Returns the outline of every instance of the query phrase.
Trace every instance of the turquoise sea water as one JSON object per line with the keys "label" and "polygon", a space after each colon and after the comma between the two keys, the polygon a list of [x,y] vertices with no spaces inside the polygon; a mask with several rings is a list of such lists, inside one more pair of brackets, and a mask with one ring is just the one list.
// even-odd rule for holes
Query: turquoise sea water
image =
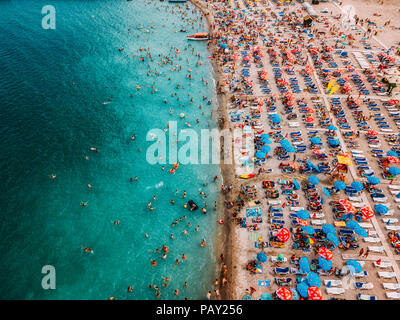
{"label": "turquoise sea water", "polygon": [[[212,240],[216,232],[216,214],[212,209],[218,187],[210,181],[220,172],[216,165],[181,165],[174,175],[156,165],[147,164],[145,150],[152,142],[146,142],[146,132],[153,128],[165,128],[169,120],[177,120],[179,112],[184,112],[187,118],[178,122],[181,129],[188,120],[196,130],[215,126],[209,112],[215,108],[215,95],[206,43],[191,42],[195,52],[201,54],[200,60],[192,54],[185,36],[190,33],[208,30],[199,12],[193,8],[156,1],[95,0],[91,1],[50,1],[56,10],[56,30],[46,30],[41,27],[41,9],[48,1],[0,1],[0,149],[0,195],[1,199],[0,250],[0,297],[14,299],[107,299],[112,296],[118,299],[153,299],[156,295],[147,285],[156,283],[161,289],[163,299],[203,298],[215,277],[215,254]],[[43,265],[53,265],[56,269],[56,290],[42,290]],[[201,206],[204,202],[199,194],[202,190],[207,193],[208,215],[183,209],[184,202],[192,198]],[[171,72],[171,65],[159,65],[159,54],[168,55],[184,70]],[[153,250],[167,244],[170,252],[165,260]],[[137,50],[141,48],[151,48],[153,62],[144,53]],[[185,215],[187,219],[172,228],[170,223]],[[184,252],[188,259],[175,267],[175,259],[180,258]],[[149,62],[151,70],[157,70],[161,76],[147,76]],[[167,288],[163,288],[161,275],[171,279]],[[186,78],[188,67],[193,69],[193,81]],[[82,246],[93,248],[94,254],[83,253]],[[177,59],[171,46],[179,48],[181,60]],[[204,236],[209,245],[202,249],[199,244]],[[207,105],[202,96],[213,99],[213,105]],[[147,202],[151,201],[156,210],[148,211]],[[179,81],[186,89],[174,89]],[[150,265],[152,258],[158,261],[156,268]],[[209,81],[208,87],[202,84],[201,77]],[[184,189],[188,195],[185,200],[180,196]],[[128,285],[133,285],[133,294],[127,291]],[[80,206],[81,201],[88,201],[88,207]],[[180,101],[170,95],[177,91]],[[186,21],[197,18],[193,26]],[[90,151],[89,147],[97,147],[99,152]],[[179,297],[174,296],[174,289],[179,289]],[[173,115],[168,114],[171,106],[175,109]],[[187,28],[187,33],[178,32],[183,27]],[[151,85],[158,91],[151,95]],[[132,134],[138,135],[133,142],[130,138]],[[197,60],[205,64],[195,67]],[[111,104],[102,104],[112,97]],[[138,175],[138,181],[128,181]],[[196,225],[200,226],[199,233],[194,230]],[[175,198],[175,206],[168,202]],[[120,219],[118,227],[112,223]],[[144,62],[139,61],[139,57],[146,57]],[[169,239],[172,232],[176,239]],[[49,178],[54,172],[56,179]],[[182,287],[187,280],[188,288]]]}

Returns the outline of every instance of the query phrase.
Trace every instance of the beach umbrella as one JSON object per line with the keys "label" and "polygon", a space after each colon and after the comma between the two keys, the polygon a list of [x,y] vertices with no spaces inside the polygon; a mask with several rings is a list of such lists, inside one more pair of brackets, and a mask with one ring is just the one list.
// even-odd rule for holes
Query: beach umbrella
{"label": "beach umbrella", "polygon": [[330,260],[333,258],[333,254],[332,251],[325,247],[320,247],[320,250],[319,248],[318,254],[328,260]]}
{"label": "beach umbrella", "polygon": [[319,182],[319,181],[318,177],[314,176],[309,176],[308,178],[308,182],[311,184],[317,185]]}
{"label": "beach umbrella", "polygon": [[309,272],[306,277],[307,283],[309,286],[313,286],[320,287],[321,285],[321,281],[318,275],[314,272]]}
{"label": "beach umbrella", "polygon": [[279,253],[277,257],[277,261],[283,263],[285,260],[285,258],[283,254],[281,253]]}
{"label": "beach umbrella", "polygon": [[264,133],[259,136],[263,139],[269,139],[270,137],[270,135],[265,133]]}
{"label": "beach umbrella", "polygon": [[308,211],[304,210],[299,210],[296,212],[296,216],[301,219],[304,220],[309,219],[310,215],[309,215]]}
{"label": "beach umbrella", "polygon": [[311,244],[313,244],[315,241],[316,240],[309,235],[306,235],[304,238],[306,243]]}
{"label": "beach umbrella", "polygon": [[265,253],[261,252],[257,254],[257,260],[261,262],[262,263],[266,262],[267,260],[267,255]]}
{"label": "beach umbrella", "polygon": [[349,268],[351,272],[352,271],[355,273],[360,273],[362,270],[362,268],[361,264],[357,261],[353,259],[349,259],[346,263],[346,264]]}
{"label": "beach umbrella", "polygon": [[328,143],[329,145],[334,147],[335,146],[339,146],[340,144],[340,142],[338,140],[334,139],[332,140],[328,140]]}
{"label": "beach umbrella", "polygon": [[320,144],[321,143],[321,139],[316,137],[314,137],[310,139],[310,142],[314,144]]}
{"label": "beach umbrella", "polygon": [[372,136],[378,135],[378,132],[374,130],[370,129],[371,130],[368,130],[367,134],[370,135],[374,135]]}
{"label": "beach umbrella", "polygon": [[315,233],[315,229],[313,227],[309,226],[305,226],[301,228],[303,229],[302,230],[307,234],[310,235],[314,235]]}
{"label": "beach umbrella", "polygon": [[368,178],[367,176],[367,181],[373,185],[376,185],[380,183],[380,179],[374,176],[369,176]]}
{"label": "beach umbrella", "polygon": [[289,288],[291,291],[293,295],[292,300],[299,300],[299,295],[297,291],[293,288]]}
{"label": "beach umbrella", "polygon": [[335,181],[334,183],[334,187],[338,190],[344,190],[346,188],[346,184],[342,181]]}
{"label": "beach umbrella", "polygon": [[281,117],[279,115],[275,114],[272,118],[272,122],[275,124],[279,124],[281,121]]}
{"label": "beach umbrella", "polygon": [[399,157],[397,156],[399,155],[395,152],[391,150],[387,151],[387,156]]}
{"label": "beach umbrella", "polygon": [[356,229],[355,227],[354,232],[357,234],[363,237],[368,237],[368,232],[364,229],[360,227],[357,228]]}
{"label": "beach umbrella", "polygon": [[295,178],[293,180],[294,190],[299,190],[300,189],[300,185]]}
{"label": "beach umbrella", "polygon": [[318,264],[323,271],[328,271],[332,269],[332,263],[331,261],[326,259],[322,257],[319,257],[318,260]]}
{"label": "beach umbrella", "polygon": [[261,295],[259,300],[273,300],[272,296],[270,295],[272,294],[265,292],[267,293],[264,293]]}
{"label": "beach umbrella", "polygon": [[307,257],[304,256],[299,259],[299,268],[301,272],[305,273],[309,273],[310,271],[310,266],[309,261]]}
{"label": "beach umbrella", "polygon": [[338,246],[339,245],[339,241],[337,237],[334,233],[329,232],[327,235],[327,239],[332,242],[335,246]]}
{"label": "beach umbrella", "polygon": [[259,159],[264,159],[266,156],[267,155],[263,152],[259,151],[256,153],[256,157]]}
{"label": "beach umbrella", "polygon": [[297,218],[297,223],[301,226],[308,226],[309,224],[307,220],[305,220]]}
{"label": "beach umbrella", "polygon": [[332,131],[336,131],[337,129],[337,127],[333,125],[330,125],[328,128],[328,130]]}
{"label": "beach umbrella", "polygon": [[396,198],[400,198],[400,191],[396,196]]}
{"label": "beach umbrella", "polygon": [[289,288],[283,287],[281,287],[277,289],[275,293],[276,293],[277,297],[282,300],[291,300],[293,298],[293,294]]}
{"label": "beach umbrella", "polygon": [[306,281],[304,281],[297,284],[296,289],[298,293],[299,293],[301,297],[306,298],[308,298],[308,294],[307,292],[309,287],[308,286],[306,283]]}
{"label": "beach umbrella", "polygon": [[271,149],[272,148],[266,145],[265,145],[261,147],[260,151],[264,153],[268,153]]}
{"label": "beach umbrella", "polygon": [[336,232],[336,231],[335,227],[331,224],[324,224],[322,227],[322,231],[326,234],[331,233],[335,234]]}
{"label": "beach umbrella", "polygon": [[290,237],[290,233],[288,229],[284,228],[283,228],[277,233],[276,237],[277,235],[278,240],[284,242],[288,241]]}
{"label": "beach umbrella", "polygon": [[382,215],[382,214],[386,214],[388,211],[388,207],[382,204],[376,204],[374,208],[376,212]]}
{"label": "beach umbrella", "polygon": [[400,169],[396,167],[389,167],[388,169],[388,173],[392,174],[390,175],[394,175],[396,176],[400,174]]}
{"label": "beach umbrella", "polygon": [[387,160],[391,163],[398,163],[400,162],[399,158],[392,156],[388,156],[388,159]]}
{"label": "beach umbrella", "polygon": [[322,294],[321,290],[317,287],[315,286],[309,287],[307,292],[310,300],[322,300]]}
{"label": "beach umbrella", "polygon": [[364,188],[364,187],[362,183],[358,181],[353,181],[351,185],[352,188],[356,190],[356,192],[362,191]]}
{"label": "beach umbrella", "polygon": [[358,223],[357,222],[353,220],[349,220],[348,222],[347,220],[345,224],[347,228],[355,230],[353,229],[355,229],[359,227],[360,227]]}
{"label": "beach umbrella", "polygon": [[323,186],[322,190],[327,197],[330,198],[331,196],[331,195],[328,189],[324,187]]}
{"label": "beach umbrella", "polygon": [[362,217],[361,220],[367,220],[373,217],[374,215],[374,213],[369,206],[364,206],[366,207],[361,208]]}

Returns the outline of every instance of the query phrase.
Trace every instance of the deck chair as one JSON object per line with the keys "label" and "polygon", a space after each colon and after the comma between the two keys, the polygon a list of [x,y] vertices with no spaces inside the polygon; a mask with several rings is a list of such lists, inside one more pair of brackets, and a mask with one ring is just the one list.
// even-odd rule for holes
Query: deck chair
{"label": "deck chair", "polygon": [[360,294],[357,294],[357,299],[360,300],[378,300],[376,296],[372,296],[363,294],[358,293]]}
{"label": "deck chair", "polygon": [[376,237],[365,237],[364,240],[365,242],[370,243],[379,243],[381,242],[380,238]]}
{"label": "deck chair", "polygon": [[329,294],[334,295],[340,295],[345,293],[345,289],[343,288],[326,288],[326,292]]}
{"label": "deck chair", "polygon": [[379,270],[378,274],[380,278],[390,279],[395,277],[396,276],[395,272],[380,272]]}
{"label": "deck chair", "polygon": [[337,287],[342,287],[342,282],[341,280],[331,279],[333,280],[329,279],[324,279],[324,282],[325,286],[330,287],[328,288]]}
{"label": "deck chair", "polygon": [[374,252],[380,253],[384,252],[384,246],[368,246],[369,251]]}
{"label": "deck chair", "polygon": [[355,282],[354,285],[354,289],[363,290],[370,290],[374,288],[373,283],[369,282]]}
{"label": "deck chair", "polygon": [[392,263],[388,261],[382,261],[378,264],[375,260],[373,263],[375,267],[381,268],[383,269],[387,268],[391,268],[392,267]]}
{"label": "deck chair", "polygon": [[386,294],[387,298],[394,299],[400,299],[400,292],[386,292]]}
{"label": "deck chair", "polygon": [[399,290],[400,288],[400,284],[398,283],[383,283],[383,287],[387,290]]}

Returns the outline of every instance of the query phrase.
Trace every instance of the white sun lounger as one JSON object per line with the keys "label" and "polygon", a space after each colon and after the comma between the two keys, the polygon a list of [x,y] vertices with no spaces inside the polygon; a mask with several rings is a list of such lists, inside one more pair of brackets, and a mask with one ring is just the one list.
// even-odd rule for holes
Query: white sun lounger
{"label": "white sun lounger", "polygon": [[351,149],[351,152],[355,154],[362,154],[365,152],[363,150]]}
{"label": "white sun lounger", "polygon": [[289,127],[293,128],[294,127],[299,127],[299,125],[300,127],[299,122],[289,122],[288,125],[289,123]]}
{"label": "white sun lounger", "polygon": [[358,273],[354,273],[353,276],[357,278],[362,278],[368,276],[368,272],[364,270],[365,271],[362,271]]}
{"label": "white sun lounger", "polygon": [[393,132],[393,129],[379,129],[383,132]]}
{"label": "white sun lounger", "polygon": [[300,210],[304,210],[304,207],[290,207],[290,211],[292,211],[296,212]]}
{"label": "white sun lounger", "polygon": [[350,202],[351,201],[358,202],[362,202],[362,197],[360,196],[356,197],[349,197]]}
{"label": "white sun lounger", "polygon": [[369,251],[374,252],[380,253],[384,252],[384,246],[368,246]]}
{"label": "white sun lounger", "polygon": [[370,290],[374,288],[374,287],[373,283],[369,282],[365,282],[361,287],[356,287],[356,285],[354,282],[354,289],[363,290]]}
{"label": "white sun lounger", "polygon": [[330,284],[331,289],[333,287],[342,287],[342,282],[341,280],[331,279],[333,280],[328,279],[324,279],[324,283],[326,287],[327,286],[328,286],[329,282]]}
{"label": "white sun lounger", "polygon": [[400,292],[386,292],[386,294],[387,298],[394,299],[400,299]]}
{"label": "white sun lounger", "polygon": [[385,272],[379,271],[378,274],[380,278],[384,278],[389,279],[394,278],[396,276],[395,272]]}
{"label": "white sun lounger", "polygon": [[390,209],[392,210],[388,210],[388,212],[383,215],[385,216],[393,216],[394,214],[394,209]]}
{"label": "white sun lounger", "polygon": [[398,225],[385,225],[386,230],[391,231],[398,231],[400,230],[400,226]]}
{"label": "white sun lounger", "polygon": [[363,228],[368,229],[373,228],[373,225],[370,223],[359,223],[359,225]]}
{"label": "white sun lounger", "polygon": [[314,225],[322,225],[326,224],[326,220],[322,220],[314,219],[315,220],[311,220],[311,224]]}
{"label": "white sun lounger", "polygon": [[390,221],[390,223],[397,223],[399,220],[396,218],[382,218],[382,220],[384,223],[388,223],[386,222]]}
{"label": "white sun lounger", "polygon": [[281,200],[268,200],[268,204],[271,205],[276,205],[281,204]]}
{"label": "white sun lounger", "polygon": [[377,300],[377,297],[376,296],[372,296],[363,294],[358,294],[357,296],[358,300],[369,300],[367,301],[373,300]]}
{"label": "white sun lounger", "polygon": [[361,208],[365,206],[365,203],[360,203],[362,202],[358,203],[352,203],[352,205],[356,208]]}
{"label": "white sun lounger", "polygon": [[[271,263],[272,262],[277,262],[278,261],[278,257],[276,256],[270,256]],[[283,263],[286,263],[288,261],[286,257],[284,257]]]}
{"label": "white sun lounger", "polygon": [[370,236],[376,236],[377,234],[378,233],[374,230],[368,230],[369,237]]}
{"label": "white sun lounger", "polygon": [[383,283],[383,287],[387,290],[399,290],[400,288],[400,284],[398,283]]}
{"label": "white sun lounger", "polygon": [[334,295],[340,295],[345,293],[345,289],[343,288],[326,288],[326,292],[329,294]]}
{"label": "white sun lounger", "polygon": [[392,263],[388,261],[381,261],[379,265],[375,260],[373,263],[375,267],[381,268],[385,269],[383,268],[390,268],[392,267]]}
{"label": "white sun lounger", "polygon": [[399,198],[395,198],[393,199],[396,203],[400,203],[400,199]]}
{"label": "white sun lounger", "polygon": [[376,237],[365,237],[364,240],[365,242],[370,243],[377,243],[381,242],[380,238]]}
{"label": "white sun lounger", "polygon": [[388,185],[388,188],[394,190],[400,190],[400,185]]}

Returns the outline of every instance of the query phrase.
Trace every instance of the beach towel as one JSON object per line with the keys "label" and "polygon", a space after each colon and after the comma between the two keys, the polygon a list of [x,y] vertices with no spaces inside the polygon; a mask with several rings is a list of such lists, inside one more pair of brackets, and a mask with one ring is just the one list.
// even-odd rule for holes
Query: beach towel
{"label": "beach towel", "polygon": [[258,285],[262,287],[270,287],[270,280],[258,280]]}

